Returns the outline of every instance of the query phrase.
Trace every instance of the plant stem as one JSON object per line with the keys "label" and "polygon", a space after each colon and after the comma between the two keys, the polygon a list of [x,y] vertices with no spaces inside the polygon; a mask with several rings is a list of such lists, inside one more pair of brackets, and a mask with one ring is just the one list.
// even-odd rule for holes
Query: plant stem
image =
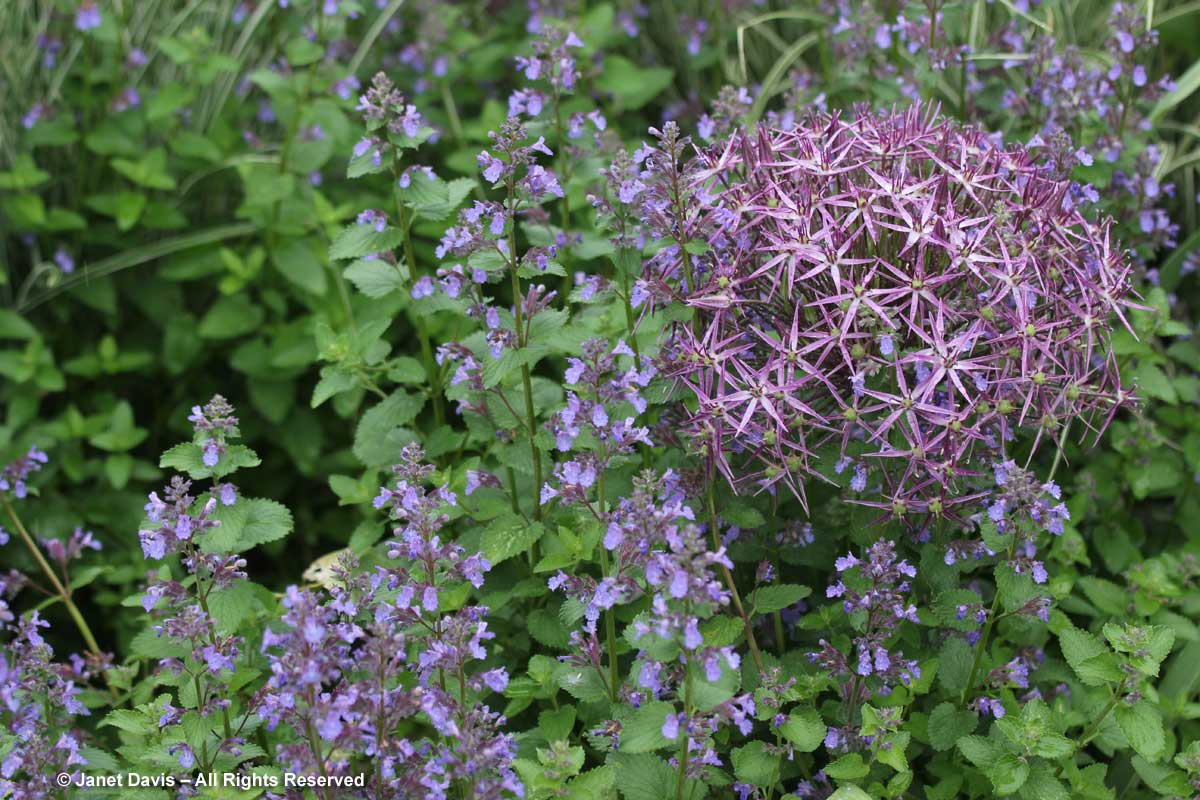
{"label": "plant stem", "polygon": [[[527,428],[534,474],[534,483],[532,491],[534,521],[541,522],[541,508],[540,493],[542,485],[542,473],[541,454],[536,443],[537,422],[533,399],[533,394],[530,369],[528,363],[522,363],[521,372]],[[506,206],[509,210],[510,217],[509,242],[510,273],[513,296],[515,323],[518,349],[522,349],[527,345],[528,335],[525,325],[522,304],[523,299],[518,272],[519,266],[516,251],[516,206],[514,200],[514,189],[510,180]],[[531,558],[536,562],[537,546],[536,541],[530,548]]]}
{"label": "plant stem", "polygon": [[[196,573],[196,587],[197,599],[206,617],[212,621],[212,616],[207,603],[207,592],[202,592],[201,581],[201,577],[198,571]],[[225,740],[233,739],[230,720],[227,707],[222,706],[221,710]],[[215,629],[210,629],[211,636],[210,643],[215,647],[217,643],[215,633]]]}
{"label": "plant stem", "polygon": [[[16,531],[51,583],[83,638],[89,652],[98,659],[103,655],[97,641],[86,620],[74,602],[69,589],[59,578],[45,558],[18,516],[7,495],[0,495],[5,510]],[[105,670],[102,674],[113,697],[117,696],[116,688],[112,685]]]}
{"label": "plant stem", "polygon": [[[678,771],[676,785],[675,800],[683,800],[690,746],[690,735],[685,724],[683,732],[683,739],[680,750]],[[692,700],[692,672],[690,668],[690,662],[685,662],[685,683],[684,712],[690,724]]]}
{"label": "plant stem", "polygon": [[[320,740],[310,719],[306,719],[305,722],[306,731],[310,747],[313,753],[320,776],[324,779],[328,777],[321,749]],[[319,794],[327,800],[328,796],[328,787],[323,785],[322,790]],[[310,703],[310,708],[314,705]]]}
{"label": "plant stem", "polygon": [[[965,705],[968,694],[974,688],[976,676],[992,630],[994,626],[1000,602],[1000,593],[998,585],[988,613],[988,618],[976,648],[967,682],[960,697],[960,705]],[[1012,561],[1016,540],[1015,531],[1008,552],[1007,560]]]}
{"label": "plant stem", "polygon": [[[423,319],[417,315],[410,304],[406,309],[406,315],[417,336],[422,354],[426,376],[430,384],[430,391],[436,424],[440,426],[445,422],[444,402],[441,381],[440,369],[435,360],[430,338]],[[416,262],[411,233],[411,221],[408,216],[408,211],[396,193],[397,221],[403,233],[403,245],[405,261],[410,275],[414,273]],[[399,165],[393,160],[393,179],[398,187],[399,175]]]}
{"label": "plant stem", "polygon": [[[624,258],[618,257],[617,262],[617,270],[620,274],[622,286],[622,296],[626,318],[627,330],[631,346],[640,366],[640,352],[636,336],[636,319],[631,302],[628,272],[625,267]],[[636,257],[636,251],[631,248],[625,248]]]}
{"label": "plant stem", "polygon": [[[759,648],[749,619],[743,605],[733,576],[728,567],[721,565],[722,574],[727,588],[730,592],[734,607],[742,621],[745,634],[752,658],[760,675],[764,672],[764,666]],[[710,474],[708,482],[707,495],[710,535],[714,552],[720,549],[721,545],[718,530],[718,519],[715,506],[714,475]]]}
{"label": "plant stem", "polygon": [[[1093,735],[1097,732],[1103,722],[1122,697],[1126,681],[1123,679],[1113,692],[1109,700],[1096,717],[1078,738],[1077,743],[1078,748],[1082,749]],[[1055,773],[1055,777],[1060,776],[1067,762],[1063,761],[1058,766]]]}
{"label": "plant stem", "polygon": [[[568,183],[570,179],[570,162],[566,156],[567,140],[562,118],[561,99],[556,89],[553,101],[554,108],[558,166],[563,192],[560,225],[564,237],[569,237],[570,220],[571,214]],[[565,298],[570,293],[572,277],[570,267],[569,238],[560,250],[560,260],[564,269],[562,285],[562,293]]]}
{"label": "plant stem", "polygon": [[441,92],[444,106],[449,120],[450,128],[456,142],[463,145],[465,142],[464,132],[453,93],[447,81],[441,81]]}
{"label": "plant stem", "polygon": [[[604,611],[606,635],[607,641],[606,645],[610,676],[609,685],[611,702],[616,702],[619,683],[619,675],[617,659],[616,627],[614,609],[610,608]],[[597,481],[599,516],[603,521],[606,506],[605,493],[604,472],[600,471]],[[601,570],[603,579],[609,577],[611,568],[607,551],[602,540],[599,544]]]}
{"label": "plant stem", "polygon": [[1048,478],[1051,482],[1062,460],[1063,451],[1070,429],[1072,420],[1068,419],[1064,424],[1062,432],[1058,440],[1054,458]]}

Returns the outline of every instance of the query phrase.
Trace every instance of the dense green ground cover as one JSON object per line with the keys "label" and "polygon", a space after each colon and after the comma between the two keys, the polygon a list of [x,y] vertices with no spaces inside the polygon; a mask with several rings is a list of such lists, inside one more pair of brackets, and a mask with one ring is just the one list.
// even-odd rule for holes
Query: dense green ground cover
{"label": "dense green ground cover", "polygon": [[[1193,797],[1200,789],[1200,533],[1200,352],[1194,340],[1200,256],[1200,3],[1014,2],[463,2],[10,0],[0,17],[0,497],[0,797],[740,797]],[[171,787],[91,788],[88,775],[173,775]],[[180,786],[177,778],[210,771],[241,775],[239,787]],[[362,786],[285,787],[283,775],[362,778]]]}

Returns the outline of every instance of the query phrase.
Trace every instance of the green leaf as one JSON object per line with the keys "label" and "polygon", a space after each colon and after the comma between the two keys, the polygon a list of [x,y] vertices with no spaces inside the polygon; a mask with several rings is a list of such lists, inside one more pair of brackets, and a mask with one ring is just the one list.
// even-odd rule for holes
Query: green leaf
{"label": "green leaf", "polygon": [[352,374],[337,366],[331,365],[321,368],[319,380],[314,388],[310,405],[313,409],[319,406],[332,397],[353,390],[359,386],[358,379]]}
{"label": "green leaf", "polygon": [[343,274],[363,294],[371,298],[381,298],[394,291],[401,290],[407,285],[409,275],[407,267],[403,264],[391,264],[381,259],[361,259],[355,261],[346,268]]}
{"label": "green leaf", "polygon": [[253,618],[263,608],[253,584],[243,579],[232,582],[228,587],[215,589],[208,595],[207,603],[210,614],[218,631],[224,633],[236,633],[245,620]]}
{"label": "green leaf", "polygon": [[290,510],[274,500],[239,498],[233,506],[219,506],[212,516],[221,522],[220,526],[203,534],[201,541],[201,548],[207,552],[236,553],[247,550],[259,544],[277,540],[289,534],[293,528],[293,520]]}
{"label": "green leaf", "polygon": [[824,768],[828,776],[837,780],[857,780],[866,776],[870,769],[860,754],[856,752],[845,754]]}
{"label": "green leaf", "polygon": [[324,53],[324,48],[305,37],[296,37],[287,42],[284,48],[284,52],[288,65],[294,68],[306,66],[315,62],[321,58]]}
{"label": "green leaf", "polygon": [[1025,570],[1018,574],[1006,563],[1001,562],[995,569],[995,576],[997,588],[1003,608],[1008,611],[1014,611],[1024,605],[1039,593],[1029,571]]}
{"label": "green leaf", "polygon": [[876,757],[878,761],[892,767],[899,773],[909,772],[909,766],[906,754],[907,747],[911,739],[911,735],[906,731],[900,731],[883,736]]}
{"label": "green leaf", "polygon": [[604,92],[611,93],[622,109],[633,110],[640,108],[648,103],[671,84],[674,77],[673,70],[662,67],[641,67],[623,56],[617,55],[608,55],[605,59],[603,72],[595,82],[595,87]]}
{"label": "green leaf", "polygon": [[416,435],[411,431],[402,427],[413,420],[424,406],[426,400],[423,396],[399,389],[364,413],[356,429],[353,448],[354,455],[365,465],[371,467],[384,467],[396,463],[404,445],[416,440]]}
{"label": "green leaf", "polygon": [[1151,121],[1156,123],[1168,112],[1187,99],[1200,88],[1200,61],[1195,61],[1175,82],[1175,89],[1161,96],[1150,114]]}
{"label": "green leaf", "polygon": [[[1090,686],[1098,686],[1103,685],[1110,680],[1105,657],[1112,655],[1107,647],[1096,637],[1091,634],[1073,627],[1067,627],[1058,633],[1060,644],[1064,657],[1083,683]],[[1116,680],[1120,680],[1121,676],[1117,674]]]}
{"label": "green leaf", "polygon": [[779,780],[781,758],[779,754],[768,753],[765,748],[765,742],[753,741],[744,746],[733,750],[732,759],[735,775],[739,781],[762,787],[773,787]]}
{"label": "green leaf", "polygon": [[213,477],[219,478],[227,476],[242,468],[258,466],[261,461],[255,452],[246,446],[237,444],[227,446],[225,453],[220,456],[216,465],[210,468],[202,462],[203,451],[199,445],[192,443],[184,443],[175,446],[164,452],[159,461],[159,467],[166,469],[171,469],[188,474],[192,479],[197,480]]}
{"label": "green leaf", "polygon": [[827,727],[816,710],[811,708],[801,708],[792,710],[779,730],[780,734],[786,739],[800,752],[812,752],[821,744],[825,737],[827,731]]}
{"label": "green leaf", "polygon": [[0,189],[9,191],[33,189],[45,183],[50,178],[50,174],[37,166],[31,154],[24,153],[16,157],[12,171],[0,171]]}
{"label": "green leaf", "polygon": [[1091,603],[1104,614],[1115,616],[1123,616],[1132,597],[1123,588],[1112,582],[1104,579],[1092,576],[1083,576],[1076,582]]}
{"label": "green leaf", "polygon": [[262,323],[264,313],[263,308],[252,302],[244,293],[221,298],[211,306],[199,323],[196,332],[200,337],[208,339],[226,339],[241,336],[257,330]]}
{"label": "green leaf", "polygon": [[1161,716],[1156,708],[1145,700],[1132,706],[1120,702],[1113,712],[1118,726],[1134,750],[1142,757],[1150,762],[1157,762],[1163,757],[1165,748],[1165,735]]}
{"label": "green leaf", "polygon": [[192,648],[184,643],[166,636],[160,636],[152,629],[147,629],[140,632],[131,640],[129,648],[131,655],[156,661],[165,658],[183,658],[192,652]]}
{"label": "green leaf", "polygon": [[560,687],[577,700],[588,702],[594,702],[608,699],[608,694],[596,670],[590,667],[561,663],[555,671],[555,677]]}
{"label": "green leaf", "polygon": [[329,257],[334,260],[358,259],[363,257],[393,251],[403,240],[403,232],[397,228],[388,227],[382,232],[378,232],[370,225],[361,225],[356,223],[346,227],[339,233],[329,250]]}
{"label": "green leaf", "polygon": [[998,745],[989,739],[979,736],[969,735],[961,738],[957,741],[956,746],[966,759],[976,766],[985,771],[997,760],[1001,752]]}
{"label": "green leaf", "polygon": [[611,765],[605,765],[585,772],[570,782],[567,796],[568,800],[613,800],[617,770]]}
{"label": "green leaf", "polygon": [[1073,740],[1059,734],[1048,732],[1041,732],[1036,738],[1028,741],[1030,748],[1036,755],[1055,761],[1065,758],[1075,752],[1075,744]]}
{"label": "green leaf", "polygon": [[1004,752],[989,767],[984,770],[993,784],[998,794],[1007,795],[1015,793],[1024,785],[1030,774],[1030,769],[1027,762],[1019,758],[1014,753]]}
{"label": "green leaf", "polygon": [[959,709],[951,702],[943,702],[934,709],[928,720],[928,736],[931,746],[938,751],[950,750],[963,737],[973,732],[977,724],[977,718],[974,713]]}
{"label": "green leaf", "polygon": [[852,784],[840,786],[827,800],[874,800],[870,795],[858,787]]}
{"label": "green leaf", "polygon": [[493,566],[528,551],[543,535],[544,529],[540,523],[529,523],[522,517],[507,515],[494,520],[483,533],[482,550],[485,556]]}
{"label": "green leaf", "polygon": [[[1139,756],[1133,756],[1131,762],[1138,776],[1152,789],[1161,795],[1180,797],[1186,797],[1194,792],[1185,773],[1168,765],[1162,764],[1152,764]],[[1176,755],[1176,763],[1183,765],[1188,757],[1187,752]],[[1197,746],[1194,742],[1192,747]]]}
{"label": "green leaf", "polygon": [[806,586],[791,584],[770,584],[758,588],[754,593],[753,597],[754,611],[760,614],[767,614],[787,608],[811,594],[811,589]]}
{"label": "green leaf", "polygon": [[666,702],[656,701],[643,705],[635,711],[630,719],[622,721],[622,727],[620,737],[620,752],[641,753],[651,752],[662,748],[675,746],[673,742],[662,735],[661,730],[666,717],[675,712],[674,706]]}
{"label": "green leaf", "polygon": [[937,676],[943,688],[951,692],[959,692],[966,687],[973,658],[973,653],[970,646],[961,637],[950,637],[942,647],[939,653],[939,666]]}
{"label": "green leaf", "polygon": [[435,221],[444,220],[458,208],[475,187],[475,181],[470,178],[460,178],[447,182],[435,177],[431,179],[423,173],[413,173],[408,187],[398,187],[396,191],[398,198],[408,207],[413,209],[418,218]]}
{"label": "green leaf", "polygon": [[32,230],[42,227],[47,220],[44,202],[40,196],[35,194],[16,194],[0,198],[0,206],[8,217],[13,228],[20,230]]}
{"label": "green leaf", "polygon": [[1175,640],[1175,631],[1164,626],[1156,625],[1130,625],[1120,626],[1110,623],[1102,627],[1105,637],[1115,650],[1126,655],[1130,664],[1146,675],[1158,676],[1160,663],[1171,653]]}
{"label": "green leaf", "polygon": [[[609,755],[608,762],[616,768],[616,785],[624,800],[667,800],[675,797],[676,772],[665,760],[651,754],[634,754],[614,753]],[[685,793],[685,798],[692,795]]]}
{"label": "green leaf", "polygon": [[1019,796],[1024,800],[1070,800],[1070,794],[1067,789],[1057,778],[1054,773],[1054,767],[1044,763],[1039,763],[1032,766],[1026,780],[1019,790]]}
{"label": "green leaf", "polygon": [[281,247],[272,252],[272,263],[284,278],[305,291],[320,296],[326,292],[326,283],[323,265],[304,240],[290,239]]}
{"label": "green leaf", "polygon": [[148,735],[154,733],[157,729],[156,721],[150,718],[146,713],[127,709],[116,709],[107,714],[101,724],[103,726],[111,726],[138,735]]}
{"label": "green leaf", "polygon": [[6,309],[0,309],[0,339],[30,339],[37,335],[36,329],[16,312]]}
{"label": "green leaf", "polygon": [[1086,685],[1095,686],[1118,682],[1124,677],[1116,656],[1110,653],[1103,653],[1083,660],[1076,670],[1077,674]]}
{"label": "green leaf", "polygon": [[99,213],[114,217],[120,231],[127,231],[136,224],[147,204],[148,200],[145,195],[132,192],[119,192],[89,196],[85,201],[86,205]]}
{"label": "green leaf", "polygon": [[1143,395],[1160,400],[1168,404],[1174,404],[1178,402],[1178,395],[1170,380],[1159,367],[1147,361],[1142,361],[1135,365],[1132,371],[1132,376],[1137,390]]}
{"label": "green leaf", "polygon": [[210,162],[221,161],[221,150],[212,140],[199,133],[192,131],[181,131],[173,134],[168,144],[175,153],[186,158],[193,158]]}
{"label": "green leaf", "polygon": [[557,710],[547,710],[540,713],[538,720],[538,727],[547,741],[551,742],[568,739],[573,728],[576,718],[576,709],[572,706],[565,706]]}
{"label": "green leaf", "polygon": [[135,183],[152,189],[169,190],[175,188],[176,182],[166,171],[167,158],[165,149],[155,148],[140,159],[136,161],[120,158],[113,158],[110,163],[113,169]]}

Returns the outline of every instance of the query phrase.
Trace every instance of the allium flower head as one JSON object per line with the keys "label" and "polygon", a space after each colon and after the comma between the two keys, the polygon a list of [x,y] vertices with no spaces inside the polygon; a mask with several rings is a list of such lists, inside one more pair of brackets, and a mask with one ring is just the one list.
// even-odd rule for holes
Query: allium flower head
{"label": "allium flower head", "polygon": [[880,485],[886,497],[874,504],[899,517],[910,511],[941,511],[974,498],[959,485],[1003,453],[1003,443],[1020,430],[1036,431],[1037,442],[1073,418],[1076,432],[1098,434],[1132,395],[1122,386],[1109,346],[1110,323],[1128,306],[1130,264],[1110,235],[1110,222],[1092,223],[1067,202],[1068,188],[1023,147],[1001,148],[980,131],[939,120],[932,109],[915,107],[898,113],[813,114],[794,127],[741,131],[699,154],[694,192],[709,199],[696,227],[708,246],[674,250],[674,259],[654,263],[645,278],[694,310],[694,320],[676,323],[666,351],[665,371],[690,389],[699,401],[689,425],[736,488],[787,484],[803,499],[805,477],[816,474],[818,458],[856,458],[865,468],[853,472],[856,491]]}

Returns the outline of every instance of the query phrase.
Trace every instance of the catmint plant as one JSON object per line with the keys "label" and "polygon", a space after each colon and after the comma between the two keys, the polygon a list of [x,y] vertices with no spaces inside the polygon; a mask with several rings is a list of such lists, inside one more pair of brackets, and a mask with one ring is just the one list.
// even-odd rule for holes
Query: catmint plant
{"label": "catmint plant", "polygon": [[84,733],[76,724],[76,717],[86,717],[91,713],[80,700],[81,688],[97,675],[97,667],[75,656],[71,664],[53,662],[53,650],[42,634],[49,624],[34,610],[29,616],[16,621],[3,620],[14,636],[0,656],[0,721],[6,744],[4,755],[0,762],[0,795],[18,800],[37,800],[51,796],[58,791],[57,775],[65,774],[77,781],[88,761],[81,751],[85,741]]}

